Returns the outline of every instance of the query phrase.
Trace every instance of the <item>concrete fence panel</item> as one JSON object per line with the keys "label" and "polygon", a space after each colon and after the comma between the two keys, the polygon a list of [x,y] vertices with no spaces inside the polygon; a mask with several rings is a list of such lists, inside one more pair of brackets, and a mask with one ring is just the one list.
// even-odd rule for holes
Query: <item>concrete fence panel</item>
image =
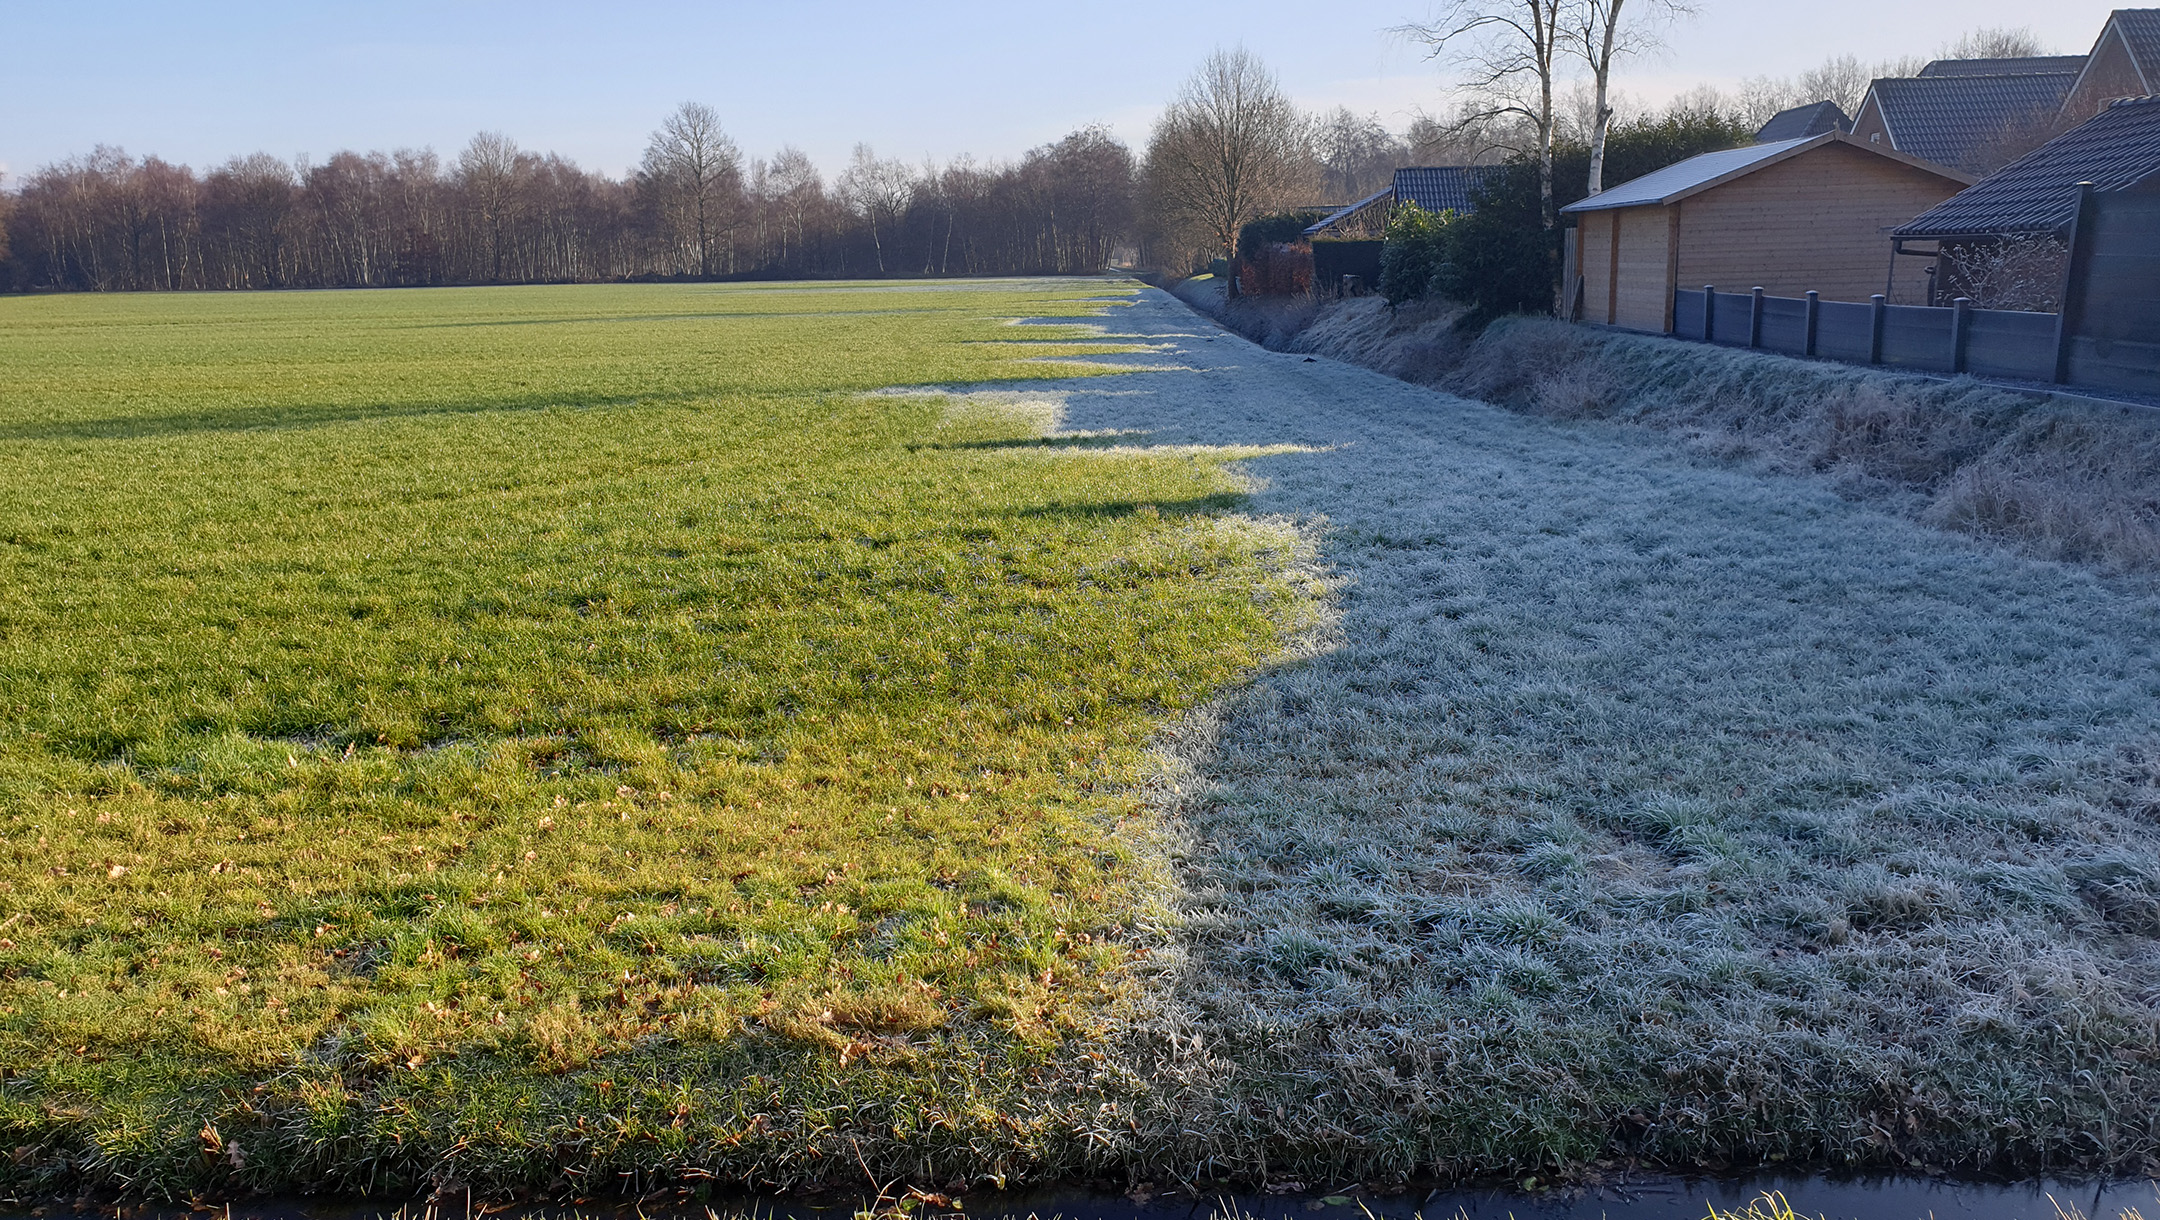
{"label": "concrete fence panel", "polygon": [[1761,345],[1764,349],[1793,354],[1807,354],[1807,302],[1803,299],[1766,296],[1763,301]]}
{"label": "concrete fence panel", "polygon": [[1852,363],[1865,363],[1869,361],[1872,323],[1872,308],[1866,304],[1847,302],[1825,301],[1820,304],[1816,356]]}
{"label": "concrete fence panel", "polygon": [[1882,362],[1889,366],[1944,373],[1954,372],[1952,309],[1937,307],[1888,305],[1886,309]]}
{"label": "concrete fence panel", "polygon": [[[2043,381],[2052,379],[2056,349],[2056,314],[1971,309],[1968,304],[1947,308],[1832,301],[1736,293],[1713,289],[1679,289],[1674,297],[1674,337],[1735,346],[1754,346],[1778,353],[1938,373],[1964,372],[2016,380]],[[2128,379],[2136,378],[2151,391],[2150,362],[2160,356],[2160,346],[2119,341],[2102,345],[2081,337],[2072,343],[2071,360],[2088,384],[2132,388]],[[1809,345],[1812,310],[1813,348]]]}
{"label": "concrete fence panel", "polygon": [[1966,346],[1966,371],[1974,375],[2027,380],[2047,380],[2051,374],[2055,356],[2055,315],[2049,314],[1976,309],[1971,311]]}
{"label": "concrete fence panel", "polygon": [[1675,298],[1673,335],[1680,338],[1701,341],[1704,337],[1704,293],[1698,289],[1685,289],[1676,291]]}

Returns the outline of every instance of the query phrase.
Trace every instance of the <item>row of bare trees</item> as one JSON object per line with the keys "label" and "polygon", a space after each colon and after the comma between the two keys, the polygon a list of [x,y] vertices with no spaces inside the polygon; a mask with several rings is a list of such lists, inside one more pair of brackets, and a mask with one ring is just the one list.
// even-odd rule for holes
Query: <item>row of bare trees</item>
{"label": "row of bare trees", "polygon": [[800,149],[747,160],[711,107],[685,102],[652,133],[637,171],[618,181],[486,131],[447,161],[431,151],[341,152],[316,165],[259,154],[235,158],[205,172],[108,147],[35,171],[0,209],[13,208],[13,257],[0,250],[0,287],[153,290],[556,282],[651,277],[760,277],[1065,273],[1101,270],[1122,248],[1175,272],[1226,252],[1247,220],[1280,208],[1352,201],[1387,187],[1397,166],[1496,160],[1501,150],[1481,128],[1422,116],[1402,135],[1345,108],[1310,116],[1292,106],[1269,70],[1245,50],[1215,53],[1166,108],[1141,159],[1101,128],[1085,128],[1009,163],[907,164],[861,145],[831,183]]}
{"label": "row of bare trees", "polygon": [[1084,129],[1008,164],[907,165],[862,148],[830,187],[807,156],[792,147],[747,163],[711,108],[687,102],[654,131],[639,170],[620,181],[523,148],[501,133],[481,133],[447,163],[432,152],[340,153],[319,164],[293,163],[265,154],[235,158],[206,172],[109,147],[37,170],[13,196],[0,195],[0,287],[106,290],[235,289],[548,282],[654,277],[921,275],[1071,273],[1101,270],[1137,229],[1138,169],[1131,152],[1100,129]]}

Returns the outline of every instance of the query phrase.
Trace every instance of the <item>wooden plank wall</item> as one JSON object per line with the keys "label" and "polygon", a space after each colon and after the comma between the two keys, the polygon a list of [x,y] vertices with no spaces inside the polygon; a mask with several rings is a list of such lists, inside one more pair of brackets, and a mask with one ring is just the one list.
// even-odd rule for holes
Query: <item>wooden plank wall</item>
{"label": "wooden plank wall", "polygon": [[1582,320],[1657,333],[1669,330],[1671,293],[1670,286],[1672,226],[1668,219],[1669,208],[1650,206],[1585,213],[1578,221],[1575,239],[1579,244],[1579,271],[1584,283]]}
{"label": "wooden plank wall", "polygon": [[[1772,295],[1799,296],[1812,289],[1828,300],[1863,301],[1884,290],[1889,273],[1891,243],[1887,230],[1938,204],[1961,188],[1956,182],[1853,147],[1831,143],[1759,170],[1685,201],[1681,212],[1678,285],[1692,288],[1708,283],[1740,292],[1759,285]],[[1901,267],[1893,303],[1925,304],[1925,282],[1920,260],[1907,259]]]}
{"label": "wooden plank wall", "polygon": [[1610,273],[1613,229],[1612,212],[1592,212],[1583,214],[1578,220],[1579,272],[1584,279],[1583,320],[1608,325],[1613,321],[1611,309],[1613,284]]}
{"label": "wooden plank wall", "polygon": [[1617,284],[1613,324],[1623,327],[1657,333],[1666,332],[1671,296],[1669,246],[1672,231],[1666,206],[1647,206],[1613,210],[1610,214],[1618,220]]}

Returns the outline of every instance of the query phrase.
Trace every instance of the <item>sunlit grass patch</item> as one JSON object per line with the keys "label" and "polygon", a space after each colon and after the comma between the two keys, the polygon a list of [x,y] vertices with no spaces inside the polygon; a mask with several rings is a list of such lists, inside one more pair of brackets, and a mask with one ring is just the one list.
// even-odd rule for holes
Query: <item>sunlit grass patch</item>
{"label": "sunlit grass patch", "polygon": [[[1092,316],[1099,286],[955,289],[590,288],[0,301],[0,354],[12,376],[0,427],[0,919],[0,1137],[0,1178],[22,1188],[83,1179],[147,1191],[303,1183],[379,1189],[451,1171],[505,1184],[557,1184],[598,1164],[819,1177],[820,1138],[841,1130],[927,1158],[1005,1123],[1058,1040],[1093,1029],[1129,955],[1138,884],[1125,790],[1154,729],[1260,662],[1303,612],[1285,529],[1239,519],[1229,452],[1139,450],[1046,462],[1028,420],[870,389],[1070,376],[1033,358],[1106,350],[1077,329],[1066,348],[990,343],[1010,316]],[[827,1110],[908,1100],[875,1122]]]}

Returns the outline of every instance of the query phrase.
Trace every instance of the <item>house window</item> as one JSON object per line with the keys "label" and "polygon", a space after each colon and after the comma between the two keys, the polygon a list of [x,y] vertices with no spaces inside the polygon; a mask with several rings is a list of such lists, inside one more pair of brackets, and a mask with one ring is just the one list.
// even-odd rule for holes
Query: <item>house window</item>
{"label": "house window", "polygon": [[1882,135],[1881,131],[1877,131],[1870,134],[1870,144],[1880,144]]}

